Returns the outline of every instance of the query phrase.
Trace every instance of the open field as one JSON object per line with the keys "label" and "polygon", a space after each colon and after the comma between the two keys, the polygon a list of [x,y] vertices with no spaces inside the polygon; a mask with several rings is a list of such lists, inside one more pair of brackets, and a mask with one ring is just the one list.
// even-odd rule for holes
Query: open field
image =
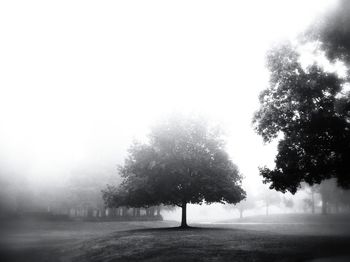
{"label": "open field", "polygon": [[302,216],[280,215],[267,218],[259,217],[221,222],[216,224],[193,224],[194,228],[185,231],[173,227],[179,224],[170,221],[158,222],[32,222],[27,221],[20,224],[8,223],[1,223],[0,261],[130,261],[349,261],[350,253],[350,223],[348,217],[334,217],[330,219],[319,216]]}

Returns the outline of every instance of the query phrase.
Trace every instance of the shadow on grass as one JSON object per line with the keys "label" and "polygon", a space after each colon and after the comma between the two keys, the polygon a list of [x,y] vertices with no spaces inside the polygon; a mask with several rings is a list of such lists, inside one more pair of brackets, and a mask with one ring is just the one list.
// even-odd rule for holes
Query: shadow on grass
{"label": "shadow on grass", "polygon": [[180,232],[201,231],[223,231],[221,230],[228,231],[242,231],[244,230],[234,228],[216,227],[205,227],[189,226],[184,228],[184,227],[179,226],[177,227],[171,227],[151,228],[133,229],[125,231],[126,232],[169,232],[173,231]]}

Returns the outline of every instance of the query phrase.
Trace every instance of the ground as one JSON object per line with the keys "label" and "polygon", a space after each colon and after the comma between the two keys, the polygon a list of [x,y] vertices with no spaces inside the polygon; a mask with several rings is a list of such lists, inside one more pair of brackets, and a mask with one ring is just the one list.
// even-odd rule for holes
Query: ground
{"label": "ground", "polygon": [[263,216],[214,223],[192,224],[193,228],[184,231],[174,227],[179,223],[169,221],[155,222],[51,222],[24,221],[19,224],[13,222],[1,223],[0,252],[0,261],[135,261],[350,261],[350,217],[334,216],[275,215],[267,218]]}

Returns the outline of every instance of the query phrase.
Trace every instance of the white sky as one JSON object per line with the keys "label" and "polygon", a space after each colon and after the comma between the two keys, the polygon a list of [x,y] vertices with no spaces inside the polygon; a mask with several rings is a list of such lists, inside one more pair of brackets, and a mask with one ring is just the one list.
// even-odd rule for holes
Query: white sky
{"label": "white sky", "polygon": [[133,137],[142,137],[147,131],[148,125],[160,115],[174,110],[203,113],[223,123],[229,135],[229,151],[250,184],[254,184],[258,178],[257,166],[272,163],[274,156],[274,146],[263,146],[262,139],[255,134],[251,126],[252,114],[258,107],[258,93],[267,86],[267,72],[264,66],[265,51],[271,43],[286,37],[291,38],[307,26],[317,14],[335,1],[329,0],[211,1],[71,1],[0,1],[0,161],[15,172],[23,172],[30,181],[56,181],[69,173],[71,168],[95,165],[106,165],[117,164],[124,157],[123,153]]}

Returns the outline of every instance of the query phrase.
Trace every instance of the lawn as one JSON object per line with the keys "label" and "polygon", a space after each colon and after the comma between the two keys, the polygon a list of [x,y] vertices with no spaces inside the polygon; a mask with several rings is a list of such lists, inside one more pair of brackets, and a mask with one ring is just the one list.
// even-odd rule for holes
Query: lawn
{"label": "lawn", "polygon": [[9,225],[2,224],[2,230],[0,254],[1,261],[133,261],[350,261],[350,223],[348,219],[325,219],[320,216],[300,216],[282,215],[268,218],[258,217],[240,220],[226,221],[215,224],[193,224],[194,228],[187,230],[172,228],[178,224],[174,222],[71,222],[49,223],[26,222],[13,228]]}

